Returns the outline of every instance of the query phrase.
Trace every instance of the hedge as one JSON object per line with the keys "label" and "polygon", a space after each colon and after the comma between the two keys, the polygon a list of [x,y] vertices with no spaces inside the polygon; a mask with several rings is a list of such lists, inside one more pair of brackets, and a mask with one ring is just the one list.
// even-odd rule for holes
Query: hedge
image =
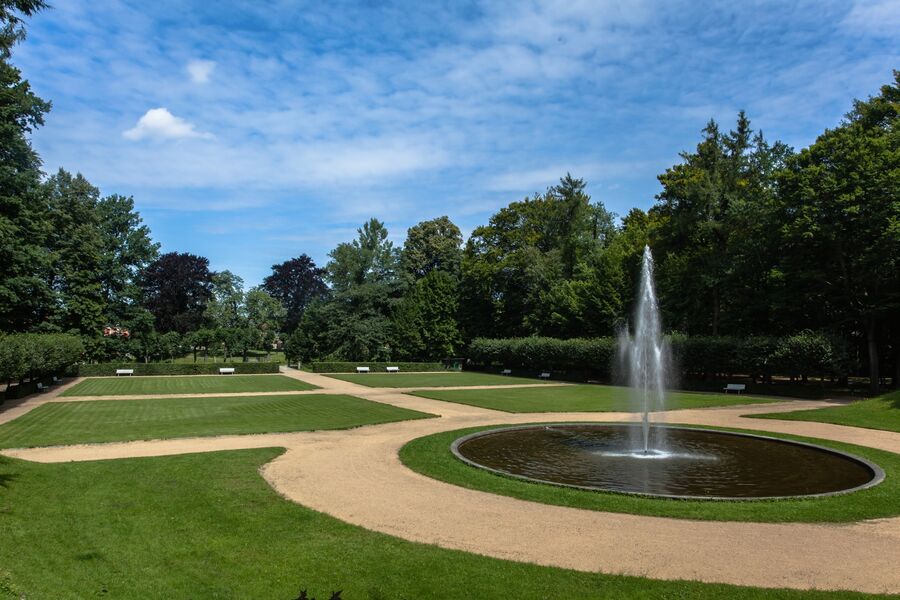
{"label": "hedge", "polygon": [[372,372],[385,371],[385,367],[390,366],[395,366],[399,367],[401,372],[431,372],[448,370],[448,367],[440,363],[393,362],[348,362],[326,361],[317,361],[304,364],[314,373],[351,373],[356,372],[356,367],[361,366],[369,367]]}
{"label": "hedge", "polygon": [[[780,375],[802,378],[812,375],[837,377],[846,375],[851,366],[846,350],[840,342],[822,333],[804,331],[793,335],[778,338],[754,336],[749,337],[673,336],[669,337],[674,363],[683,376],[698,377],[738,374],[764,378]],[[584,377],[595,377],[608,380],[615,374],[618,345],[615,338],[573,339],[564,340],[555,338],[529,337],[498,339],[476,338],[469,346],[469,363],[477,368],[492,368],[497,367],[527,370],[551,370],[565,372]]]}
{"label": "hedge", "polygon": [[227,367],[234,368],[236,374],[254,374],[275,373],[279,372],[279,363],[275,362],[181,363],[122,363],[113,363],[83,364],[78,367],[78,376],[113,376],[117,369],[134,369],[134,375],[189,375],[218,374],[219,368]]}

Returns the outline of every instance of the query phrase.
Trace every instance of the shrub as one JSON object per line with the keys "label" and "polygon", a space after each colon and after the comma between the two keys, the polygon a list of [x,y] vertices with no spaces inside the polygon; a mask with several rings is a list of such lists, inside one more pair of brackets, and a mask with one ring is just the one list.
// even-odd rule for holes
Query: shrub
{"label": "shrub", "polygon": [[356,367],[361,366],[368,366],[372,372],[384,371],[386,366],[395,366],[399,367],[401,372],[431,372],[448,370],[448,367],[441,363],[388,362],[367,362],[363,361],[357,362],[319,361],[306,364],[313,373],[351,373],[356,372]]}
{"label": "shrub", "polygon": [[[670,340],[676,370],[688,377],[710,377],[735,374],[756,376],[788,375],[793,377],[811,375],[834,376],[845,374],[849,366],[846,349],[838,342],[825,334],[806,331],[794,335],[778,338],[757,336],[747,337],[672,335]],[[469,346],[468,359],[475,367],[499,367],[534,370],[548,369],[610,380],[617,351],[617,342],[614,338],[572,339],[565,340],[553,338],[530,337],[498,339],[476,338]]]}
{"label": "shrub", "polygon": [[279,363],[273,362],[246,363],[242,362],[218,363],[127,363],[116,363],[84,364],[78,366],[78,376],[109,376],[115,374],[116,369],[134,369],[134,375],[183,375],[218,374],[218,369],[224,367],[234,367],[237,374],[256,374],[279,373]]}
{"label": "shrub", "polygon": [[0,336],[0,381],[21,381],[25,379],[38,379],[56,375],[61,375],[80,360],[85,350],[81,341],[77,336],[66,334],[9,334]]}

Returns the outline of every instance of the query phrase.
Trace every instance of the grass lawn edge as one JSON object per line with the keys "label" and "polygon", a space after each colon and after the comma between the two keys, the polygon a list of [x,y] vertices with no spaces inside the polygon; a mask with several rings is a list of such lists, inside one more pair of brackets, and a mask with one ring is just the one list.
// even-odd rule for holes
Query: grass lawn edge
{"label": "grass lawn edge", "polygon": [[[602,491],[590,491],[528,481],[487,471],[464,463],[451,453],[450,445],[455,439],[471,433],[506,426],[496,425],[470,427],[428,435],[410,441],[399,450],[399,458],[406,467],[422,475],[465,488],[546,504],[591,510],[683,519],[772,523],[790,522],[807,523],[845,523],[900,515],[900,505],[895,501],[900,495],[900,483],[896,475],[900,470],[900,455],[881,450],[815,438],[748,429],[716,427],[688,424],[684,427],[757,434],[777,438],[811,443],[847,452],[871,460],[885,471],[885,480],[873,487],[850,493],[818,498],[731,501],[727,500],[690,500],[650,497]],[[531,425],[547,424],[536,422]]]}

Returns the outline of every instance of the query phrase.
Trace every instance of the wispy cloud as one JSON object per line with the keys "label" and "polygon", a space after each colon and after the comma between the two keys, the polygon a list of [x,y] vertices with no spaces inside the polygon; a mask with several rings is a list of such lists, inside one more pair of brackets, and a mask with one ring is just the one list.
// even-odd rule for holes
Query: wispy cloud
{"label": "wispy cloud", "polygon": [[[209,255],[218,265],[232,257],[246,265],[257,255],[264,270],[274,256],[309,252],[320,260],[362,220],[373,215],[388,221],[394,237],[419,220],[447,213],[467,230],[484,222],[498,207],[556,183],[567,172],[587,180],[591,194],[622,215],[632,206],[649,207],[658,188],[655,176],[695,144],[706,121],[714,117],[727,127],[742,107],[767,136],[804,146],[848,110],[852,98],[874,93],[900,61],[900,49],[884,40],[898,28],[898,1],[813,0],[692,3],[688,0],[558,0],[438,2],[319,3],[300,7],[290,0],[263,2],[186,0],[174,20],[171,2],[141,3],[134,0],[70,0],[29,20],[29,37],[13,57],[40,94],[54,101],[54,110],[33,139],[49,172],[60,166],[81,171],[106,192],[133,194],[140,209],[152,212],[154,233],[167,245]],[[262,248],[239,230],[241,221],[256,222],[260,213],[276,214]],[[221,227],[208,215],[225,211],[230,217]],[[243,272],[249,283],[261,273]]]}
{"label": "wispy cloud", "polygon": [[134,127],[123,132],[123,137],[130,140],[141,140],[147,138],[156,139],[213,138],[212,134],[198,131],[194,125],[172,114],[165,107],[161,107],[148,110],[138,121]]}
{"label": "wispy cloud", "polygon": [[215,69],[216,63],[210,60],[190,60],[186,66],[186,69],[191,79],[195,83],[204,84],[209,82],[214,69]]}

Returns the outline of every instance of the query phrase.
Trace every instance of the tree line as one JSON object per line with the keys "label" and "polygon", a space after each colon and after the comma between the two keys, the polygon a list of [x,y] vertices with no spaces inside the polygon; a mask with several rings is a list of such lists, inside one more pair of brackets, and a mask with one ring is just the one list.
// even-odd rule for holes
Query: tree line
{"label": "tree line", "polygon": [[[446,215],[411,226],[401,247],[393,246],[384,223],[374,218],[360,226],[355,239],[336,245],[323,268],[305,254],[276,265],[260,285],[247,290],[240,278],[228,271],[212,272],[206,258],[176,251],[162,255],[129,196],[104,196],[82,176],[62,169],[46,177],[28,136],[51,106],[35,95],[11,61],[12,48],[24,35],[20,19],[45,7],[41,0],[0,0],[0,76],[4,90],[0,107],[0,331],[75,333],[84,338],[87,355],[96,359],[161,359],[187,352],[246,356],[249,349],[271,347],[276,340],[287,340],[291,357],[302,360],[433,360],[462,355],[474,338],[586,338],[614,336],[631,314],[644,245],[653,248],[663,320],[671,332],[691,336],[772,336],[813,330],[840,340],[854,369],[866,371],[874,384],[886,373],[900,380],[900,183],[900,72],[869,99],[854,101],[845,118],[800,152],[763,136],[742,111],[728,131],[710,120],[696,146],[658,177],[662,188],[650,210],[633,209],[620,218],[586,193],[586,181],[567,174],[547,190],[503,206],[467,238]],[[130,337],[100,338],[104,325],[128,328]]]}

